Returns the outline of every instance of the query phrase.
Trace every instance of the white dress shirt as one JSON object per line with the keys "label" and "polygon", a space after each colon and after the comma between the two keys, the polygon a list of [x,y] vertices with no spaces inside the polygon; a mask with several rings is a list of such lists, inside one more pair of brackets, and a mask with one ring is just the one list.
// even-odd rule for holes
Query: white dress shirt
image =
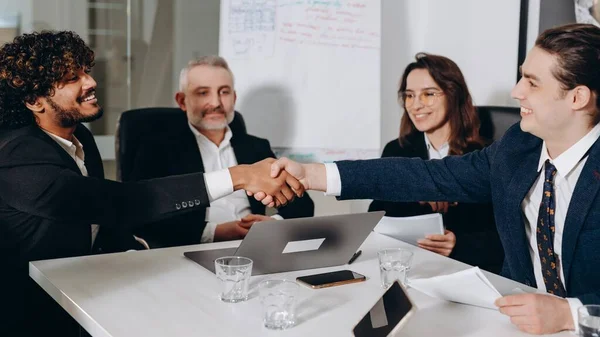
{"label": "white dress shirt", "polygon": [[[544,163],[548,158],[556,166],[557,172],[554,182],[555,194],[555,222],[554,249],[558,257],[558,268],[564,285],[564,273],[560,259],[562,251],[562,243],[565,221],[569,204],[578,179],[587,159],[587,152],[600,136],[600,124],[597,124],[589,133],[555,159],[550,159],[547,150],[545,141],[543,144],[538,166],[538,177],[526,196],[521,205],[525,218],[525,230],[530,243],[529,250],[538,289],[546,291],[542,276],[541,265],[537,247],[536,229],[540,203],[542,198],[543,186],[543,170]],[[341,192],[341,179],[336,163],[326,163],[327,195],[339,196]],[[578,322],[577,310],[583,303],[576,298],[567,298],[576,329]]]}
{"label": "white dress shirt", "polygon": [[426,134],[425,133],[423,134],[425,141],[425,142],[428,152],[429,159],[442,159],[447,156],[448,156],[449,150],[449,146],[448,142],[446,142],[441,145],[439,150],[434,147],[431,143]]}
{"label": "white dress shirt", "polygon": [[[224,197],[217,199],[212,199],[209,208],[207,208],[205,221],[208,221],[201,237],[201,243],[213,242],[215,230],[218,224],[238,220],[251,213],[251,207],[246,194],[244,190],[239,190]],[[224,139],[218,146],[198,131],[195,127],[188,123],[190,128],[196,139],[200,152],[205,172],[213,172],[229,168],[237,165],[237,160],[231,143],[232,133],[229,127],[227,127]],[[274,218],[281,219],[281,217],[275,217]]]}

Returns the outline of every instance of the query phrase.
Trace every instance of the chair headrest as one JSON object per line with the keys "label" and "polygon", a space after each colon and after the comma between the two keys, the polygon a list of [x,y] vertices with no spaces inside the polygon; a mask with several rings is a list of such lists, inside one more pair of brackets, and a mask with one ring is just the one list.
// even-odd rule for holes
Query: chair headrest
{"label": "chair headrest", "polygon": [[477,106],[476,108],[478,112],[481,123],[480,134],[486,138],[495,140],[501,138],[508,128],[520,121],[520,108],[516,107],[496,106]]}
{"label": "chair headrest", "polygon": [[[119,180],[126,181],[126,176],[132,163],[139,144],[152,135],[158,130],[164,130],[177,129],[177,127],[187,123],[187,117],[184,111],[178,108],[168,107],[158,107],[154,108],[143,108],[130,110],[123,112],[119,118],[115,139],[115,149],[117,164],[117,176]],[[229,125],[234,135],[247,134],[245,122],[242,116],[239,112],[235,111],[235,117]]]}

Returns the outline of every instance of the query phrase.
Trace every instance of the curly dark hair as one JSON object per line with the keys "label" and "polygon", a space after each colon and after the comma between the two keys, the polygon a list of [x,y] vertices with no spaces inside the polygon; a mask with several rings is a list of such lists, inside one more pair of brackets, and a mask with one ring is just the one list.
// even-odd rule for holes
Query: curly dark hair
{"label": "curly dark hair", "polygon": [[10,43],[4,44],[0,49],[0,128],[17,128],[35,123],[34,113],[26,107],[25,103],[34,103],[38,97],[50,97],[54,95],[54,87],[69,74],[75,73],[82,69],[89,72],[94,64],[94,53],[76,33],[69,31],[43,31],[18,36]]}

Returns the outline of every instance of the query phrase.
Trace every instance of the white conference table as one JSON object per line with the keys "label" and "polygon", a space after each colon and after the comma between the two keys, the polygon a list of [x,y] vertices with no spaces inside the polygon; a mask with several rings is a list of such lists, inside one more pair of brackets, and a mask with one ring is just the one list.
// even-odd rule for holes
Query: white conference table
{"label": "white conference table", "polygon": [[[87,330],[93,337],[239,336],[352,336],[352,328],[385,292],[381,287],[376,251],[381,248],[406,247],[416,252],[409,277],[417,278],[447,274],[465,269],[471,266],[372,232],[362,246],[363,253],[353,264],[341,266],[250,277],[250,300],[235,304],[223,303],[218,299],[219,284],[215,275],[183,256],[182,252],[238,246],[241,241],[226,242],[141,251],[30,262],[29,275]],[[505,316],[494,310],[448,302],[430,297],[411,288],[408,292],[419,309],[401,332],[400,336],[531,336],[517,330]],[[255,286],[262,280],[269,278],[288,278],[341,269],[350,269],[368,276],[366,282],[316,290],[301,286],[300,291],[296,326],[286,331],[270,331],[262,326],[262,311]],[[486,272],[488,278],[501,293],[509,293],[517,287],[530,292],[535,290],[517,282]],[[573,336],[568,331],[554,336]]]}

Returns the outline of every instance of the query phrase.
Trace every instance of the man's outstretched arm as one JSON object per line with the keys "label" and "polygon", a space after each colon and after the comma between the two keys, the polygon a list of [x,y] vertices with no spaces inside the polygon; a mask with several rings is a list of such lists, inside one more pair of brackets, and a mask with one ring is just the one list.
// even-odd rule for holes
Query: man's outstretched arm
{"label": "man's outstretched arm", "polygon": [[[343,199],[372,199],[403,202],[426,200],[431,201],[451,201],[481,203],[491,201],[490,172],[497,144],[495,143],[481,151],[476,151],[463,156],[452,156],[439,160],[426,161],[416,158],[384,158],[369,160],[346,161],[324,164],[301,164],[285,158],[278,159],[272,166],[271,176],[275,177],[281,172],[285,171],[299,180],[306,189],[319,190]],[[266,193],[259,193],[254,197],[266,204],[273,201],[273,197]]]}

